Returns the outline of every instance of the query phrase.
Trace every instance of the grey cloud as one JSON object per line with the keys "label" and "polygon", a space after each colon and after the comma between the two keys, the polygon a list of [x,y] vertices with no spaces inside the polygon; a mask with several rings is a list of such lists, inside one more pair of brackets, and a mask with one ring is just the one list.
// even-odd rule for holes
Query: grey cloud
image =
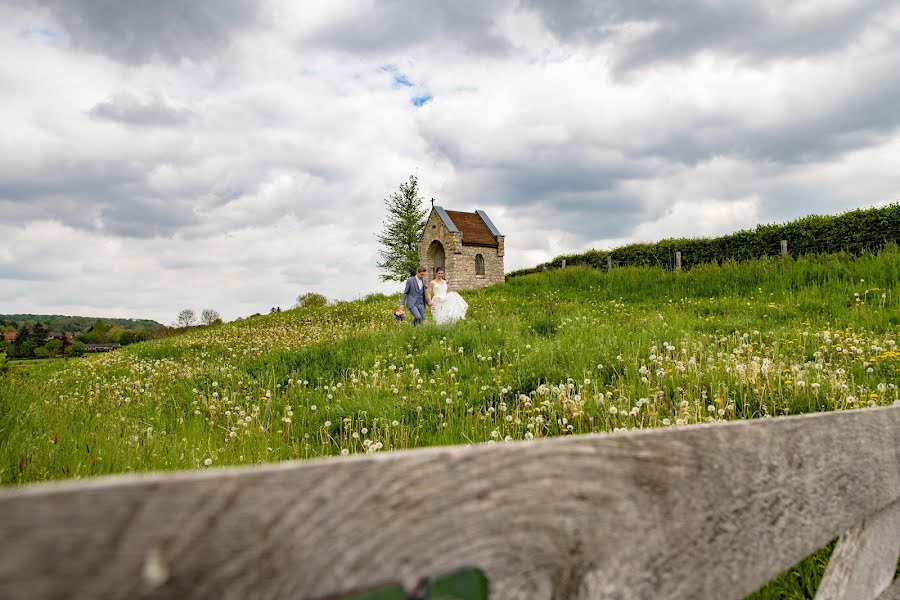
{"label": "grey cloud", "polygon": [[20,262],[10,264],[0,264],[0,281],[39,282],[54,282],[62,280],[64,278],[63,274],[55,270],[42,267],[40,264],[32,263],[28,264]]}
{"label": "grey cloud", "polygon": [[107,120],[135,126],[174,126],[182,124],[188,120],[194,114],[187,108],[173,106],[158,96],[152,96],[143,100],[131,94],[124,93],[118,95],[107,101],[96,104],[87,113],[92,117],[99,120]]}
{"label": "grey cloud", "polygon": [[66,32],[72,45],[90,52],[99,52],[123,63],[140,64],[157,57],[169,62],[177,62],[183,59],[204,59],[229,46],[234,36],[239,32],[255,25],[262,17],[262,3],[255,0],[217,0],[213,2],[201,2],[178,0],[129,1],[109,0],[40,0],[40,4],[48,9]]}
{"label": "grey cloud", "polygon": [[168,236],[182,228],[195,224],[200,220],[192,207],[194,203],[190,200],[167,198],[140,198],[107,204],[100,212],[104,230],[109,230],[117,235],[132,238],[150,238],[160,236]]}
{"label": "grey cloud", "polygon": [[675,162],[692,165],[719,156],[733,156],[770,163],[791,164],[825,160],[841,154],[876,144],[894,135],[900,124],[900,104],[895,100],[900,94],[900,80],[890,74],[900,71],[900,53],[863,76],[856,72],[846,76],[856,79],[855,91],[851,96],[831,98],[822,96],[822,108],[798,107],[795,111],[786,105],[785,116],[755,124],[711,111],[700,114],[673,115],[672,125],[660,139],[646,143],[639,138],[623,144],[623,149],[632,158],[656,156]]}
{"label": "grey cloud", "polygon": [[310,41],[342,51],[357,53],[384,52],[403,50],[423,43],[460,46],[469,52],[481,54],[503,54],[510,49],[509,41],[495,31],[495,20],[511,8],[513,3],[505,0],[439,0],[435,2],[412,2],[401,0],[376,0],[370,12],[363,16],[346,19],[314,35]]}
{"label": "grey cloud", "polygon": [[570,2],[550,2],[539,0],[521,0],[524,7],[536,11],[549,31],[562,42],[591,44],[613,40],[624,25],[639,24],[654,28],[648,35],[622,45],[615,59],[619,73],[650,64],[680,60],[706,50],[723,52],[752,61],[762,61],[781,57],[814,55],[839,51],[854,42],[865,28],[877,22],[884,13],[896,6],[892,0],[868,0],[850,3],[835,10],[817,9],[803,19],[787,19],[785,10],[773,10],[764,5],[746,2],[722,3],[699,0],[674,3],[651,0],[636,0],[632,2],[579,0]]}

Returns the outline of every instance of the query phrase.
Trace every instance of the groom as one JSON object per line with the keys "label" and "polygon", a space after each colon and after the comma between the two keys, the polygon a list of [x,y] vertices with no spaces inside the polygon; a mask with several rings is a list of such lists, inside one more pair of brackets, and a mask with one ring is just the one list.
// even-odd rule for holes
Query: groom
{"label": "groom", "polygon": [[419,325],[424,319],[425,305],[431,306],[426,294],[426,288],[424,280],[427,269],[423,266],[419,266],[415,275],[406,280],[405,287],[401,299],[401,307],[408,306],[414,317],[413,325]]}

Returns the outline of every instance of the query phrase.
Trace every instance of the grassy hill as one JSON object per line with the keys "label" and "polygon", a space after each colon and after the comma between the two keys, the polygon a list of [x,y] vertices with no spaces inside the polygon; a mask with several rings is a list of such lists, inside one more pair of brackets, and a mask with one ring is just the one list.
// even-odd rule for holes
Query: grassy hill
{"label": "grassy hill", "polygon": [[[390,316],[398,298],[379,296],[319,309],[301,309],[215,326],[167,339],[141,343],[107,355],[9,369],[0,379],[0,484],[8,484],[132,471],[189,469],[448,444],[506,443],[545,437],[887,405],[897,399],[900,323],[900,249],[892,245],[877,255],[829,255],[697,266],[685,274],[650,268],[626,268],[607,273],[581,267],[519,277],[501,286],[465,293],[471,310],[468,320],[450,327],[397,325]],[[821,575],[827,548],[761,592],[759,598],[803,598]]]}

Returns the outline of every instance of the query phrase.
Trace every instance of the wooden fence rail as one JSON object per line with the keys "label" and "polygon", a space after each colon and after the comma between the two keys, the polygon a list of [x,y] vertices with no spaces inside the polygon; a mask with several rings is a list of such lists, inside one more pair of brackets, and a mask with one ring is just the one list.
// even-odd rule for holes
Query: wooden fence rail
{"label": "wooden fence rail", "polygon": [[900,596],[897,583],[890,588],[900,549],[900,406],[884,408],[472,447],[450,447],[197,472],[120,476],[0,490],[0,598],[323,598],[394,580],[411,585],[423,577],[474,565],[488,574],[492,599],[646,598],[741,599],[834,538],[842,535],[819,592],[820,597],[865,600]]}

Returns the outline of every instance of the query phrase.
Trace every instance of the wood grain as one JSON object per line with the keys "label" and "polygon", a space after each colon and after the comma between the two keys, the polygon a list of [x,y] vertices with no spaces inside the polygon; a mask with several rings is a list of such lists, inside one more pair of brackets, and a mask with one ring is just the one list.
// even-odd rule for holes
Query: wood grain
{"label": "wood grain", "polygon": [[0,596],[7,598],[316,598],[399,579],[409,586],[425,575],[444,573],[466,565],[484,568],[490,580],[493,598],[681,598],[740,599],[868,516],[885,509],[900,497],[900,408],[894,407],[604,435],[589,435],[492,446],[435,448],[385,454],[184,473],[122,476],[0,490],[0,539],[6,540],[0,555]]}
{"label": "wood grain", "polygon": [[863,600],[873,600],[891,584],[900,558],[900,500],[887,508],[864,519],[841,537],[830,560],[825,574],[816,595],[816,600],[837,600],[848,598]]}
{"label": "wood grain", "polygon": [[900,600],[900,579],[896,579],[892,585],[879,596],[877,600]]}

